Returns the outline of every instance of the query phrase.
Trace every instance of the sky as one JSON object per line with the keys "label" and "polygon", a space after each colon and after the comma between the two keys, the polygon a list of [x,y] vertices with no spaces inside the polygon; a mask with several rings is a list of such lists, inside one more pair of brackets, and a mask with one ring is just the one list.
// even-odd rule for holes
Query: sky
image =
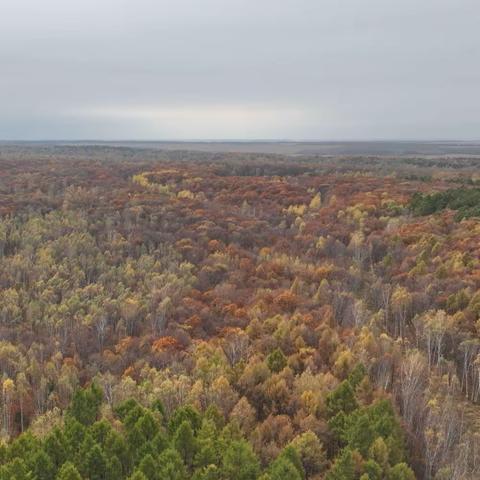
{"label": "sky", "polygon": [[251,139],[316,140],[480,140],[480,0],[13,0],[0,0],[0,140],[142,140]]}

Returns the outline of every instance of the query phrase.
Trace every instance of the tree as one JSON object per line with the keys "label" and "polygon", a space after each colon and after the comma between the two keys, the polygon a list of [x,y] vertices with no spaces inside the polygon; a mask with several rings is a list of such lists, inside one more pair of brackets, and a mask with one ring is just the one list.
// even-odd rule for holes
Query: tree
{"label": "tree", "polygon": [[186,405],[176,409],[170,419],[168,424],[168,428],[171,433],[174,433],[183,422],[184,421],[188,421],[190,424],[194,432],[195,432],[200,428],[201,424],[201,417],[199,413],[195,408],[190,405]]}
{"label": "tree", "polygon": [[164,480],[187,480],[187,475],[186,470],[181,458],[177,451],[172,449],[167,449],[161,453],[158,460],[159,466],[158,473],[158,477]]}
{"label": "tree", "polygon": [[363,468],[369,480],[381,480],[384,478],[381,466],[376,462],[374,461],[376,460],[369,459],[364,463]]}
{"label": "tree", "polygon": [[[300,480],[303,480],[305,477],[305,472],[299,452],[290,444],[284,448],[280,454],[277,458],[272,464],[272,468],[276,468],[276,463],[285,460],[289,463],[294,466],[297,471]],[[284,466],[276,470],[280,472],[284,470]]]}
{"label": "tree", "polygon": [[158,467],[154,459],[151,454],[148,454],[143,457],[137,469],[144,474],[147,479],[151,480],[155,480],[157,477]]}
{"label": "tree", "polygon": [[55,467],[51,459],[45,452],[42,448],[34,454],[32,458],[32,471],[35,476],[36,480],[52,480],[55,476]]}
{"label": "tree", "polygon": [[345,436],[345,439],[350,447],[356,449],[365,457],[376,436],[374,426],[366,412],[361,412],[356,417],[352,424],[348,426]]}
{"label": "tree", "polygon": [[93,383],[88,389],[78,389],[75,393],[67,413],[84,425],[91,425],[97,418],[103,395],[102,390]]}
{"label": "tree", "polygon": [[237,403],[234,407],[230,413],[230,420],[235,420],[238,424],[242,430],[245,435],[249,435],[255,425],[256,419],[256,412],[249,402],[246,397],[242,397]]}
{"label": "tree", "polygon": [[194,462],[196,467],[205,467],[211,464],[218,464],[220,456],[220,443],[218,439],[218,435],[216,426],[213,420],[204,418],[201,429],[200,428],[196,442],[196,448],[197,452],[195,455]]}
{"label": "tree", "polygon": [[94,445],[87,454],[84,462],[83,469],[87,477],[91,480],[104,480],[107,472],[107,460],[99,445]]}
{"label": "tree", "polygon": [[299,453],[305,473],[310,477],[322,472],[325,468],[327,462],[326,453],[321,442],[316,434],[310,430],[303,433],[294,438],[290,444]]}
{"label": "tree", "polygon": [[273,462],[269,469],[269,478],[272,480],[301,480],[302,477],[296,467],[285,457],[280,457]]}
{"label": "tree", "polygon": [[423,355],[417,351],[412,351],[407,353],[402,362],[400,379],[402,412],[406,422],[413,425],[413,420],[416,414],[421,411],[421,407],[423,402],[423,396],[427,381],[427,365]]}
{"label": "tree", "polygon": [[355,472],[355,464],[353,458],[352,451],[349,449],[344,449],[335,460],[332,466],[328,472],[327,471],[326,480],[355,480],[356,475]]}
{"label": "tree", "polygon": [[218,480],[222,479],[220,469],[215,465],[211,464],[195,471],[192,477],[192,480]]}
{"label": "tree", "polygon": [[327,395],[326,402],[327,412],[330,417],[332,417],[340,413],[348,414],[358,408],[358,406],[352,386],[346,379],[333,391]]}
{"label": "tree", "polygon": [[136,470],[129,478],[129,480],[150,480],[142,471],[138,470]]}
{"label": "tree", "polygon": [[46,438],[44,442],[44,447],[45,451],[49,456],[53,462],[57,469],[67,461],[68,453],[68,448],[66,439],[63,431],[58,428],[54,428]]}
{"label": "tree", "polygon": [[287,360],[285,356],[281,350],[277,348],[270,353],[267,357],[267,365],[271,371],[277,373],[281,371],[287,365]]}
{"label": "tree", "polygon": [[407,464],[403,463],[399,463],[390,469],[388,476],[388,480],[416,480],[415,477],[414,472],[409,468]]}
{"label": "tree", "polygon": [[[389,465],[389,453],[388,448],[385,442],[382,437],[378,437],[371,446],[369,451],[369,455],[373,462],[381,468],[381,472],[385,473],[388,469]],[[372,476],[371,472],[367,471],[371,477]]]}
{"label": "tree", "polygon": [[260,469],[259,461],[253,451],[251,445],[244,440],[240,440],[238,441],[234,441],[230,444],[225,452],[223,459],[223,466],[222,468],[224,476],[230,480],[256,480],[257,476],[259,475]]}
{"label": "tree", "polygon": [[179,453],[182,460],[187,467],[191,467],[196,450],[196,443],[191,425],[187,420],[184,420],[178,428],[175,433],[173,441],[173,444],[178,453]]}
{"label": "tree", "polygon": [[74,465],[70,462],[67,462],[62,465],[57,475],[56,480],[82,480],[80,474]]}
{"label": "tree", "polygon": [[392,308],[396,318],[395,327],[393,332],[396,337],[400,337],[403,339],[405,335],[406,322],[408,317],[408,313],[412,303],[412,295],[405,287],[401,286],[396,286],[391,296]]}

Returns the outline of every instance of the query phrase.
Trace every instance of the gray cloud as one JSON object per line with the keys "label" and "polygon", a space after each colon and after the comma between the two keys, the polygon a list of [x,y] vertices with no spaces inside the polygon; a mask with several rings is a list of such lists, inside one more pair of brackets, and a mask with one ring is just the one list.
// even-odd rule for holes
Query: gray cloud
{"label": "gray cloud", "polygon": [[241,0],[42,0],[2,0],[0,7],[0,139],[194,139],[199,138],[382,139],[479,139],[480,108],[480,36],[478,26],[480,3],[476,0]]}

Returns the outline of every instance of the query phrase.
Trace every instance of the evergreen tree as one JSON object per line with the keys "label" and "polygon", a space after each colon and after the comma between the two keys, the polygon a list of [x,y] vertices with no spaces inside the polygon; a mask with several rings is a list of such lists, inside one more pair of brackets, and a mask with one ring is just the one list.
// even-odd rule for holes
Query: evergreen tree
{"label": "evergreen tree", "polygon": [[80,474],[74,465],[70,462],[65,462],[60,469],[56,477],[56,480],[82,480]]}
{"label": "evergreen tree", "polygon": [[350,447],[356,449],[365,457],[366,457],[368,451],[375,439],[376,435],[371,421],[366,413],[360,412],[356,415],[352,425],[346,430],[345,439]]}
{"label": "evergreen tree", "polygon": [[192,477],[192,480],[221,480],[221,472],[219,468],[215,465],[209,465],[195,471]]}
{"label": "evergreen tree", "polygon": [[157,399],[152,403],[151,408],[154,412],[156,411],[160,413],[162,417],[162,419],[165,419],[166,417],[165,407],[160,399]]}
{"label": "evergreen tree", "polygon": [[101,389],[93,383],[89,388],[77,390],[74,395],[70,406],[67,412],[68,415],[74,418],[82,424],[85,425],[90,425],[94,423],[97,418],[103,395]]}
{"label": "evergreen tree", "polygon": [[415,480],[415,476],[413,471],[409,468],[407,464],[403,463],[399,463],[392,467],[389,472],[388,480]]}
{"label": "evergreen tree", "polygon": [[218,464],[220,459],[219,449],[220,450],[219,442],[217,438],[217,429],[213,420],[204,418],[196,440],[197,452],[195,455],[194,462],[195,466],[200,467],[205,467],[211,464]]}
{"label": "evergreen tree", "polygon": [[200,427],[202,419],[200,414],[195,408],[190,405],[186,405],[176,409],[173,414],[169,421],[168,426],[169,431],[172,435],[184,421],[188,421],[194,432],[196,433]]}
{"label": "evergreen tree", "polygon": [[137,421],[135,425],[142,433],[147,441],[153,439],[159,430],[159,425],[154,417],[151,412],[145,411],[144,415],[141,416]]}
{"label": "evergreen tree", "polygon": [[106,480],[115,480],[123,478],[123,467],[121,462],[117,456],[113,454],[113,456],[107,457],[107,469]]}
{"label": "evergreen tree", "polygon": [[223,459],[223,470],[224,476],[230,480],[255,480],[260,471],[259,461],[254,453],[250,444],[244,440],[234,441],[230,444],[225,453]]}
{"label": "evergreen tree", "polygon": [[375,461],[375,463],[379,465],[383,473],[387,472],[389,465],[389,453],[388,448],[385,442],[382,437],[378,437],[373,443],[370,448],[369,453],[370,458]]}
{"label": "evergreen tree", "polygon": [[185,466],[180,456],[176,450],[169,448],[160,454],[158,462],[159,464],[159,468],[158,475],[161,480],[186,480],[187,476]]}
{"label": "evergreen tree", "polygon": [[180,455],[184,464],[188,467],[192,466],[194,456],[196,451],[196,443],[193,432],[192,428],[189,422],[185,420],[178,428],[175,433],[173,440],[173,445]]}
{"label": "evergreen tree", "polygon": [[16,458],[7,464],[5,469],[3,473],[5,480],[34,480],[34,475],[30,471],[27,466],[24,460],[20,458]]}
{"label": "evergreen tree", "polygon": [[111,430],[107,436],[105,440],[105,445],[104,450],[106,455],[110,458],[114,456],[119,459],[121,463],[123,474],[129,471],[131,467],[131,457],[129,449],[127,444],[125,440],[117,431]]}
{"label": "evergreen tree", "polygon": [[169,440],[167,436],[164,431],[159,431],[155,436],[151,443],[154,451],[156,455],[157,455],[161,453],[166,449],[169,447]]}
{"label": "evergreen tree", "polygon": [[296,469],[301,479],[305,479],[305,472],[299,452],[292,445],[288,445],[288,446],[284,448],[277,459],[277,460],[281,459],[285,459],[289,461]]}
{"label": "evergreen tree", "polygon": [[268,475],[271,480],[302,480],[302,476],[300,474],[298,470],[293,464],[287,457],[278,457],[272,464],[269,469]]}
{"label": "evergreen tree", "polygon": [[46,438],[44,442],[44,450],[49,456],[53,462],[57,469],[67,461],[68,455],[67,441],[62,431],[55,427]]}
{"label": "evergreen tree", "polygon": [[138,471],[139,470],[145,475],[147,479],[151,480],[155,480],[157,477],[158,467],[154,459],[151,454],[147,454],[141,461],[138,467]]}
{"label": "evergreen tree", "polygon": [[349,381],[343,381],[337,388],[327,395],[326,402],[327,412],[330,417],[333,417],[339,413],[349,414],[358,408],[358,406],[352,386]]}
{"label": "evergreen tree", "polygon": [[326,476],[326,480],[355,480],[356,476],[355,473],[355,466],[351,449],[344,449],[340,454],[335,460],[331,468],[328,472]]}
{"label": "evergreen tree", "polygon": [[143,472],[139,470],[136,470],[129,478],[129,480],[149,480],[151,479],[147,478]]}
{"label": "evergreen tree", "polygon": [[39,449],[33,456],[31,460],[31,469],[36,479],[37,480],[54,480],[55,476],[56,469],[51,459],[47,453],[43,449]]}
{"label": "evergreen tree", "polygon": [[354,391],[364,378],[366,376],[367,372],[365,367],[362,363],[358,363],[351,372],[348,376],[347,380],[351,385]]}
{"label": "evergreen tree", "polygon": [[99,445],[95,444],[91,449],[86,455],[83,470],[85,472],[85,476],[91,480],[104,480],[106,476],[107,472],[107,460]]}
{"label": "evergreen tree", "polygon": [[132,456],[135,461],[142,457],[141,453],[146,453],[141,451],[146,442],[146,438],[145,437],[139,428],[135,425],[134,427],[127,432],[127,438],[126,440],[130,450]]}
{"label": "evergreen tree", "polygon": [[365,472],[370,480],[382,480],[383,476],[383,469],[375,460],[371,459],[364,463],[363,468]]}
{"label": "evergreen tree", "polygon": [[86,475],[86,471],[84,469],[86,464],[85,461],[87,456],[92,449],[96,444],[91,435],[87,432],[85,435],[83,440],[80,446],[75,453],[75,464],[82,475]]}
{"label": "evergreen tree", "polygon": [[205,411],[204,416],[204,420],[211,421],[214,423],[215,427],[217,430],[221,430],[225,425],[225,419],[223,415],[215,404],[210,404],[206,410]]}
{"label": "evergreen tree", "polygon": [[65,423],[64,434],[66,441],[68,451],[69,449],[69,454],[72,456],[76,454],[84,440],[86,433],[86,428],[79,422],[75,418],[71,417],[72,418],[67,417]]}
{"label": "evergreen tree", "polygon": [[90,428],[89,431],[96,443],[100,445],[104,445],[106,439],[112,428],[109,422],[105,420],[95,422]]}
{"label": "evergreen tree", "polygon": [[135,408],[140,406],[136,400],[132,398],[131,398],[122,402],[114,408],[114,413],[124,422],[125,418],[130,411]]}
{"label": "evergreen tree", "polygon": [[287,364],[287,359],[282,351],[278,348],[270,353],[267,357],[267,364],[269,368],[272,372],[277,373],[284,369]]}

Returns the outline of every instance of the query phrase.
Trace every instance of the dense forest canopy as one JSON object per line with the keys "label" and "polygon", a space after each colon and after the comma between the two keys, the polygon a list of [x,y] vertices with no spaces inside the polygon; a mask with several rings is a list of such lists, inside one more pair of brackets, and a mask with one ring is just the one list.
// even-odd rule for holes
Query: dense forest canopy
{"label": "dense forest canopy", "polygon": [[1,408],[0,479],[270,480],[305,479],[346,480],[478,479],[480,375],[480,221],[477,159],[433,158],[330,157],[208,153],[103,147],[5,146],[0,149],[0,332]]}

